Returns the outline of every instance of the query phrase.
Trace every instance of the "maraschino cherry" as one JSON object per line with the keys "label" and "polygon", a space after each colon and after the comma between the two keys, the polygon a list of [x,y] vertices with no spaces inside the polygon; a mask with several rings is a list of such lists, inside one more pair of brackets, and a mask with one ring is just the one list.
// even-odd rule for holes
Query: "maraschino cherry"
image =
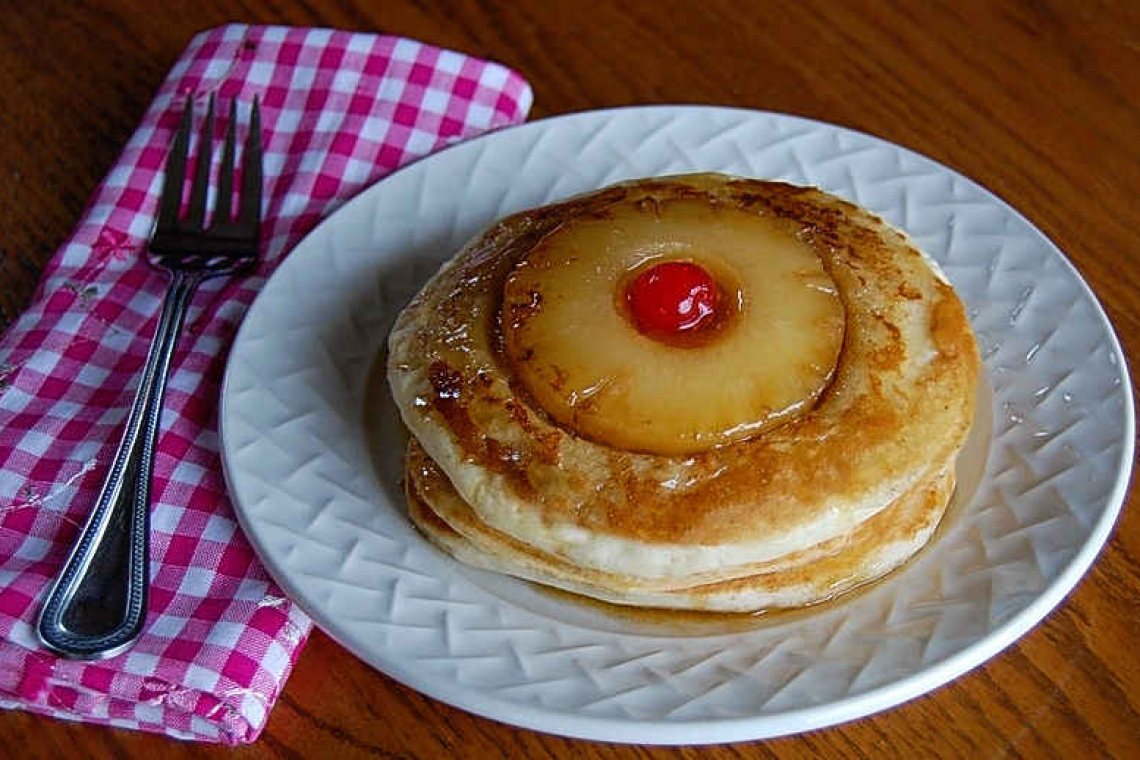
{"label": "maraschino cherry", "polygon": [[668,261],[649,267],[638,275],[627,287],[626,298],[633,320],[641,331],[651,334],[675,334],[689,331],[711,322],[715,314],[719,295],[715,281],[708,272],[696,264],[684,261]]}

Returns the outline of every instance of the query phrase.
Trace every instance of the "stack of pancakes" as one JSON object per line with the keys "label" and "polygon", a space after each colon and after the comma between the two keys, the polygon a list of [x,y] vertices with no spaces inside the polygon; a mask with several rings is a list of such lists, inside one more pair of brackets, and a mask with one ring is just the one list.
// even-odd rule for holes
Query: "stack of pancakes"
{"label": "stack of pancakes", "polygon": [[[907,237],[863,209],[813,188],[707,174],[634,181],[507,217],[475,237],[434,276],[400,315],[389,338],[388,380],[409,432],[405,484],[410,518],[431,541],[464,562],[617,604],[736,612],[805,605],[831,598],[890,572],[929,541],[954,489],[954,463],[973,418],[979,357],[962,305],[945,279]],[[699,262],[723,284],[732,317],[701,341],[673,344],[639,332],[624,312],[623,284],[639,266],[670,258]]]}

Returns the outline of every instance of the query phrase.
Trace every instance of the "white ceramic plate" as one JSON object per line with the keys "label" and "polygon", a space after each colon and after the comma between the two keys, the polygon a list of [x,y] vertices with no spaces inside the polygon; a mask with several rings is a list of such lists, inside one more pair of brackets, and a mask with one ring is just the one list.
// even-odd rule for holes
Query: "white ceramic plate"
{"label": "white ceramic plate", "polygon": [[[274,274],[246,317],[231,354],[222,393],[221,428],[226,472],[238,518],[273,577],[324,630],[368,663],[417,690],[472,712],[537,730],[610,741],[687,744],[745,740],[802,731],[866,715],[928,691],[991,657],[1035,624],[1077,583],[1105,541],[1121,506],[1132,460],[1134,411],[1121,349],[1096,299],[1061,253],[1019,214],[985,190],[943,166],[882,140],[821,123],[775,114],[705,107],[651,107],[584,113],[524,125],[462,144],[402,169],[343,206],[301,243]],[[992,393],[992,443],[980,458],[973,496],[957,507],[935,542],[900,573],[845,602],[748,626],[674,624],[618,615],[459,565],[427,545],[405,520],[400,484],[401,434],[382,381],[370,381],[370,370],[397,312],[439,265],[473,233],[507,213],[632,177],[709,170],[815,185],[862,204],[909,232],[940,264],[963,297],[980,340]]]}

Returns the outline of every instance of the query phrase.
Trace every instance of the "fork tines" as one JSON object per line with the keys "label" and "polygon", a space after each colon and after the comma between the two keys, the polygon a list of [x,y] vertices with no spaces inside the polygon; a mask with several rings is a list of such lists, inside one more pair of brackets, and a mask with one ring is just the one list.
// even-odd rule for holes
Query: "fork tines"
{"label": "fork tines", "polygon": [[251,240],[257,240],[260,215],[262,176],[262,152],[259,104],[256,95],[251,106],[249,131],[243,148],[242,175],[237,218],[232,213],[237,123],[237,101],[231,100],[213,215],[207,228],[206,204],[212,164],[212,149],[215,121],[215,96],[211,94],[199,142],[198,155],[185,217],[180,214],[193,118],[193,101],[188,95],[180,123],[168,156],[155,235],[151,248],[157,255],[191,253],[180,244],[179,235],[205,235],[212,253],[224,253],[226,240],[241,240],[245,249]]}

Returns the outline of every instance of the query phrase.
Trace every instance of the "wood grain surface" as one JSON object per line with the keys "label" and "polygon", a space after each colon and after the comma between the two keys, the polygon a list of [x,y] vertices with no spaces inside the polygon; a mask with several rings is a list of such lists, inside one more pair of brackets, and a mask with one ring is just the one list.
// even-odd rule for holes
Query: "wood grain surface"
{"label": "wood grain surface", "polygon": [[[29,302],[43,263],[70,231],[92,190],[113,162],[170,66],[196,31],[228,21],[287,23],[395,33],[501,61],[521,71],[535,87],[533,118],[608,106],[651,103],[708,103],[787,112],[863,130],[918,151],[977,180],[1017,208],[1066,252],[1102,300],[1131,358],[1140,355],[1140,4],[1134,0],[1002,1],[961,0],[746,3],[741,0],[588,2],[522,0],[433,3],[428,0],[119,0],[55,2],[5,1],[0,32],[0,328]],[[1135,656],[1140,609],[1140,520],[1131,494],[1109,544],[1079,587],[1035,629],[992,661],[935,692],[876,716],[790,738],[706,748],[652,748],[569,740],[513,728],[467,714],[418,694],[365,666],[319,632],[314,634],[258,743],[237,749],[185,744],[155,736],[58,722],[17,712],[0,714],[0,741],[14,757],[294,757],[703,758],[1134,758],[1140,756],[1140,660]]]}

